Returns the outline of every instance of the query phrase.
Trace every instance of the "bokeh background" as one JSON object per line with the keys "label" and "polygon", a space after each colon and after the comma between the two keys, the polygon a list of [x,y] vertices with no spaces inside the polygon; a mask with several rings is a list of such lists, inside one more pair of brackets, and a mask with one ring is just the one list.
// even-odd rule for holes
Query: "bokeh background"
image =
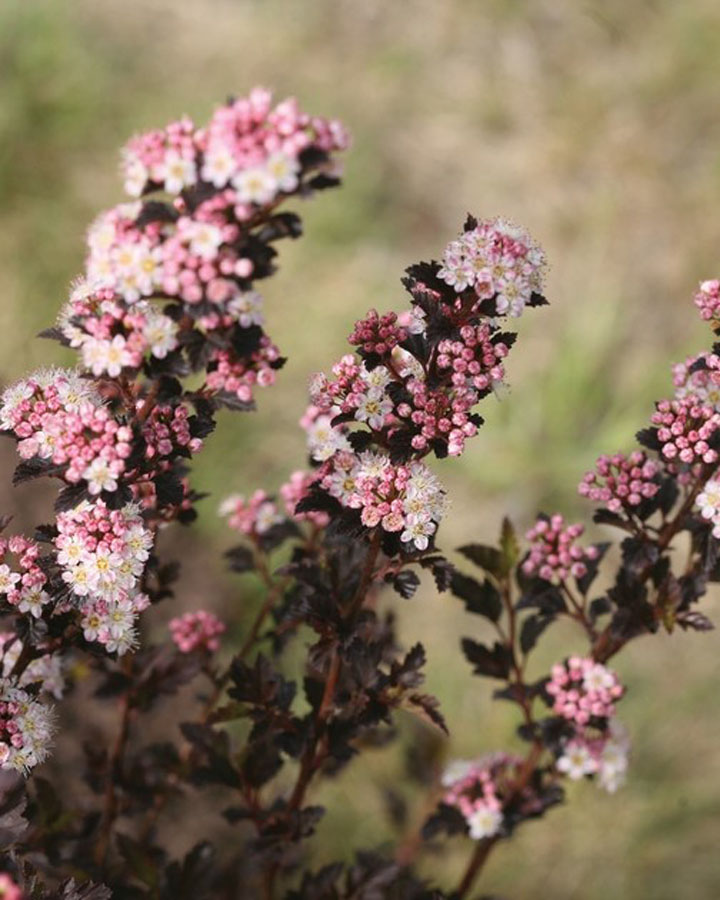
{"label": "bokeh background", "polygon": [[[709,343],[691,301],[696,282],[720,271],[720,6],[712,0],[535,0],[531,5],[511,0],[202,0],[1,0],[0,16],[0,380],[6,384],[34,366],[71,359],[32,335],[52,321],[83,261],[83,231],[97,212],[121,199],[117,149],[130,134],[187,113],[202,122],[215,102],[258,83],[298,96],[304,107],[343,119],[355,135],[344,186],[302,206],[307,235],[281,251],[281,272],[264,286],[270,332],[290,359],[276,387],[262,394],[255,416],[225,415],[196,466],[195,485],[212,493],[196,526],[174,540],[178,551],[193,558],[204,575],[187,581],[178,603],[219,607],[239,636],[258,596],[251,579],[233,581],[222,573],[221,552],[232,540],[215,516],[217,500],[230,490],[275,489],[305,458],[298,422],[308,377],[345,351],[344,335],[369,306],[398,309],[405,303],[399,279],[406,264],[438,254],[469,210],[481,217],[502,214],[530,228],[552,261],[547,292],[553,306],[526,314],[509,367],[511,389],[501,403],[486,400],[487,425],[462,458],[441,465],[454,504],[441,533],[443,547],[494,536],[503,511],[525,529],[540,508],[587,520],[591,510],[576,496],[576,484],[599,452],[628,449],[657,397],[670,391],[669,364]],[[522,898],[712,898],[720,896],[720,638],[714,633],[643,639],[617,662],[631,688],[622,710],[635,744],[630,784],[613,798],[591,785],[570,786],[570,803],[499,848],[486,870],[485,891]],[[455,600],[428,590],[400,610],[404,643],[422,639],[429,649],[429,686],[441,699],[451,727],[450,755],[472,755],[513,743],[513,719],[494,703],[457,653],[458,635],[479,632]],[[320,829],[318,863],[388,836],[381,789],[399,778],[398,753],[378,752],[355,764],[315,797],[335,806]],[[40,488],[2,489],[0,502],[22,522],[37,520],[47,499]],[[426,864],[427,875],[443,880],[459,869],[470,849],[460,842]],[[575,637],[571,631],[540,647],[538,665],[545,665]],[[2,443],[2,485],[9,483],[12,449]],[[710,596],[706,612],[720,611]]]}

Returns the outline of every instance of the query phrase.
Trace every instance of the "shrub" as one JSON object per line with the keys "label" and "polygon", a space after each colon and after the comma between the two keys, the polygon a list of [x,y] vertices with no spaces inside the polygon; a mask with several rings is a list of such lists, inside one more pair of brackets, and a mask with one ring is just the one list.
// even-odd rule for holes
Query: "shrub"
{"label": "shrub", "polygon": [[[263,587],[262,603],[227,664],[220,660],[226,624],[205,608],[173,617],[164,643],[152,644],[140,614],[172,596],[178,567],[159,558],[155,539],[161,527],[193,521],[197,499],[187,464],[213,429],[219,408],[250,411],[260,388],[273,384],[284,359],[266,333],[257,281],[274,273],[276,241],[301,234],[300,217],[279,209],[287,200],[338,184],[336,156],[349,142],[339,123],[306,115],[290,99],[272,108],[269,95],[260,89],[217,109],[205,129],[185,119],[130,141],[122,156],[127,190],[135,199],[99,216],[88,233],[87,271],[48,336],[78,351],[78,369],[43,369],[4,391],[0,408],[1,427],[18,441],[17,483],[43,476],[60,480],[54,522],[0,540],[0,594],[4,619],[0,719],[2,896],[96,900],[109,897],[461,898],[468,895],[494,845],[563,800],[567,781],[587,778],[614,793],[628,769],[629,740],[615,713],[626,689],[608,663],[630,640],[660,630],[712,628],[696,603],[717,576],[720,529],[720,355],[710,350],[674,368],[675,397],[661,401],[637,438],[642,449],[601,457],[578,491],[599,505],[593,520],[622,534],[617,546],[583,543],[583,525],[566,523],[561,514],[541,515],[522,541],[505,518],[497,547],[470,542],[458,550],[473,569],[454,568],[437,546],[438,528],[447,508],[446,491],[425,460],[462,454],[483,422],[476,407],[505,380],[504,361],[517,336],[504,328],[527,309],[543,306],[544,253],[525,231],[501,219],[468,220],[437,261],[409,266],[404,281],[410,304],[402,314],[370,312],[351,330],[351,352],[310,384],[310,404],[302,416],[311,461],[273,495],[229,496],[219,509],[241,538],[226,554],[233,572],[253,575]],[[524,752],[499,751],[440,766],[447,726],[438,700],[423,690],[424,646],[400,647],[389,592],[411,600],[424,572],[496,634],[491,643],[467,636],[460,647],[474,674],[496,681],[495,699],[516,705]],[[319,779],[338,776],[358,753],[393,740],[399,710],[418,717],[429,739],[408,756],[417,815],[410,815],[400,795],[387,796],[399,831],[396,847],[348,848],[347,859],[313,870],[312,837],[325,811],[310,800]],[[55,725],[49,698],[60,700],[81,660],[89,672],[97,711],[116,704],[121,715],[110,746],[85,746],[84,790],[68,792],[31,771],[49,754]],[[176,798],[199,790],[236,831],[215,848],[205,839],[176,859],[170,817]],[[578,641],[541,679],[529,679],[528,661],[541,635],[562,617],[578,624]],[[422,877],[422,855],[453,836],[468,843],[468,864],[453,886]],[[719,283],[704,282],[695,303],[714,328],[720,323]],[[199,707],[170,704],[190,684],[198,691]],[[670,555],[684,532],[688,550],[682,567]],[[60,750],[77,740],[68,729],[55,735]],[[152,736],[151,719],[164,722],[162,738]],[[180,730],[166,725],[178,713]]]}

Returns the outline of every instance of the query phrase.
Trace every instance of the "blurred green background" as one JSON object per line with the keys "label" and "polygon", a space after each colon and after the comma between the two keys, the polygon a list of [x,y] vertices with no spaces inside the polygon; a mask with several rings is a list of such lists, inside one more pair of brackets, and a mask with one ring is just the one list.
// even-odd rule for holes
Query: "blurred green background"
{"label": "blurred green background", "polygon": [[[487,426],[461,459],[441,465],[454,502],[442,532],[442,546],[493,536],[504,511],[524,529],[539,508],[590,518],[574,487],[599,452],[628,449],[657,397],[670,391],[669,364],[709,343],[691,302],[697,280],[718,275],[720,238],[720,8],[714,0],[536,0],[531,5],[513,0],[255,0],[3,0],[0,4],[0,379],[5,383],[40,364],[71,359],[31,336],[53,319],[83,261],[83,230],[99,210],[121,199],[117,149],[130,134],[187,113],[203,122],[215,102],[259,83],[297,96],[307,109],[343,119],[355,135],[343,187],[302,206],[307,235],[281,250],[279,275],[265,284],[269,331],[290,359],[276,387],[262,394],[256,416],[225,415],[196,466],[195,484],[212,492],[200,524],[178,541],[212,576],[217,606],[238,623],[255,600],[254,587],[222,577],[219,552],[232,541],[215,518],[216,500],[229,490],[274,489],[305,457],[298,425],[308,377],[343,353],[350,325],[370,306],[399,309],[406,303],[398,280],[406,264],[438,254],[469,210],[479,216],[505,215],[526,226],[545,248],[551,262],[547,293],[553,306],[526,314],[508,367],[511,388],[502,403],[486,400]],[[641,640],[617,664],[631,689],[622,711],[635,743],[631,781],[621,795],[606,797],[589,784],[570,788],[571,803],[498,850],[488,867],[483,889],[525,898],[710,898],[720,896],[720,719],[718,637],[712,634]],[[440,696],[452,730],[451,755],[470,755],[510,743],[514,720],[494,704],[456,652],[458,634],[479,630],[453,600],[429,591],[401,608],[403,641],[425,640],[430,654],[429,687]],[[386,834],[378,788],[395,779],[396,756],[376,753],[350,767],[339,782],[321,790],[317,799],[337,801],[321,828],[319,861]],[[4,487],[0,499],[22,520],[36,518],[46,498],[36,488],[11,493]],[[459,841],[443,859],[429,860],[426,874],[444,879],[470,851]],[[188,581],[181,602],[191,606],[209,602],[206,580]],[[539,666],[568,647],[569,633],[541,647]],[[11,448],[2,445],[3,484],[14,460]],[[717,598],[708,598],[706,612],[718,613]]]}

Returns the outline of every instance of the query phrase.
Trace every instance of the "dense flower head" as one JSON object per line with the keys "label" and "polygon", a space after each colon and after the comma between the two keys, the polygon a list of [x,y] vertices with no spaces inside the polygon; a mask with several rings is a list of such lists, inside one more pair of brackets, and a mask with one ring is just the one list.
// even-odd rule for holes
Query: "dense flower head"
{"label": "dense flower head", "polygon": [[282,523],[285,519],[274,500],[264,491],[258,489],[247,500],[243,495],[235,494],[228,497],[222,502],[219,508],[220,516],[227,517],[229,526],[243,534],[250,536],[259,536],[265,534],[274,526]]}
{"label": "dense flower head", "polygon": [[281,353],[267,336],[263,335],[258,348],[246,357],[241,357],[231,350],[216,350],[211,354],[206,384],[212,391],[236,397],[241,403],[250,403],[253,399],[253,389],[256,385],[266,387],[275,383],[277,369],[282,363]]}
{"label": "dense flower head", "polygon": [[617,513],[624,509],[636,507],[645,499],[653,498],[659,489],[657,477],[661,469],[660,464],[648,458],[644,452],[637,450],[628,455],[617,453],[611,456],[603,455],[597,459],[594,471],[586,473],[578,487],[579,494],[597,502],[602,503],[612,512]]}
{"label": "dense flower head", "polygon": [[496,297],[496,310],[501,315],[519,316],[534,294],[542,291],[545,256],[541,248],[533,241],[528,232],[500,218],[483,220],[446,246],[438,276],[460,294],[471,288],[480,300]]}
{"label": "dense flower head", "polygon": [[45,759],[49,753],[54,729],[52,708],[36,700],[25,690],[19,687],[13,679],[5,678],[0,681],[0,768],[12,770],[25,774],[32,768]]}
{"label": "dense flower head", "polygon": [[504,753],[493,753],[472,761],[455,761],[448,766],[442,776],[442,783],[446,790],[442,799],[444,804],[458,809],[467,822],[470,837],[476,840],[492,837],[500,832],[503,826],[503,804],[510,796],[512,783],[523,763],[522,757]]}
{"label": "dense flower head", "polygon": [[178,346],[178,326],[174,320],[161,312],[147,301],[140,301],[131,306],[110,288],[94,287],[80,284],[75,287],[70,300],[60,315],[59,328],[71,347],[79,349],[84,368],[97,377],[106,375],[112,378],[118,377],[124,369],[140,369],[147,354],[162,360]]}
{"label": "dense flower head", "polygon": [[684,463],[690,465],[696,463],[714,464],[718,459],[718,452],[714,446],[720,437],[720,414],[710,406],[699,401],[692,396],[687,396],[682,399],[674,400],[662,400],[656,404],[656,411],[651,418],[652,424],[657,426],[657,437],[661,444],[661,452],[665,459]]}
{"label": "dense flower head", "polygon": [[437,479],[423,463],[413,462],[407,465],[394,465],[386,455],[366,450],[358,456],[348,452],[338,452],[321,467],[319,482],[322,488],[345,507],[360,511],[362,524],[369,529],[379,526],[387,533],[398,533],[410,552],[425,550],[446,509],[447,501],[445,492]]}
{"label": "dense flower head", "polygon": [[125,461],[131,452],[132,431],[129,427],[116,419],[103,402],[94,385],[72,370],[48,369],[39,371],[3,392],[0,410],[0,427],[13,432],[18,440],[18,452],[22,458],[48,460],[62,469],[64,478],[71,483],[85,481],[91,494],[115,491],[127,465]]}
{"label": "dense flower head", "polygon": [[350,139],[339,122],[309,115],[300,110],[296,101],[290,97],[273,108],[271,93],[256,87],[248,96],[218,107],[205,129],[197,129],[187,116],[165,127],[134,137],[123,150],[123,167],[126,191],[135,198],[150,190],[161,189],[170,194],[178,194],[200,183],[231,191],[238,218],[249,218],[254,206],[271,203],[279,196],[297,191],[304,168],[309,168],[312,151],[321,152],[329,165],[329,153],[347,148]]}
{"label": "dense flower head", "polygon": [[[61,699],[65,689],[64,660],[62,656],[57,653],[49,652],[32,660],[27,666],[17,680],[18,687],[24,688],[36,684],[41,690],[57,699]],[[10,677],[14,667],[23,649],[23,641],[13,632],[0,632],[0,676],[6,679]]]}
{"label": "dense flower head", "polygon": [[29,614],[36,618],[40,617],[43,609],[51,600],[49,593],[45,590],[48,578],[39,563],[40,549],[36,541],[16,534],[8,539],[0,537],[0,592],[11,606],[16,608],[18,612]]}
{"label": "dense flower head", "polygon": [[407,330],[398,324],[398,315],[391,311],[380,316],[374,308],[368,312],[365,318],[357,321],[353,330],[348,338],[349,343],[356,346],[366,354],[372,354],[383,357],[390,353],[395,347],[406,339],[408,334]]}
{"label": "dense flower head", "polygon": [[152,549],[154,539],[135,504],[129,504],[118,510],[109,509],[103,501],[82,503],[74,509],[59,513],[57,517],[57,535],[54,541],[62,577],[82,614],[82,626],[86,640],[100,642],[110,652],[123,653],[132,648],[136,641],[135,623],[137,616],[148,604],[148,597],[139,591],[140,582]]}
{"label": "dense flower head", "polygon": [[225,624],[212,613],[205,610],[199,610],[194,612],[188,612],[169,621],[169,628],[172,639],[175,644],[182,653],[189,653],[199,649],[211,652],[218,651],[220,644],[220,637],[226,630]]}
{"label": "dense flower head", "polygon": [[704,281],[700,284],[699,289],[695,295],[694,302],[698,309],[703,320],[714,322],[720,320],[720,280],[714,279]]}
{"label": "dense flower head", "polygon": [[556,769],[572,780],[579,780],[588,776],[596,776],[599,786],[613,794],[624,783],[628,766],[629,741],[623,729],[614,720],[605,732],[588,730],[580,731],[564,743],[560,754],[556,761]]}
{"label": "dense flower head", "polygon": [[716,412],[720,412],[720,358],[717,354],[704,352],[687,358],[684,362],[675,364],[672,368],[676,399],[683,400],[687,398],[693,398],[702,405],[711,406]]}
{"label": "dense flower head", "polygon": [[298,503],[307,496],[311,488],[317,481],[319,476],[317,472],[299,470],[292,473],[287,481],[279,489],[279,495],[283,501],[288,515],[300,521],[309,521],[319,528],[325,528],[329,523],[330,519],[327,513],[320,511],[297,512],[296,508]]}
{"label": "dense flower head", "polygon": [[599,552],[595,546],[583,547],[577,541],[584,531],[582,524],[566,524],[561,514],[555,514],[550,517],[540,516],[535,524],[526,534],[526,538],[530,543],[530,549],[522,568],[526,575],[536,576],[553,583],[559,583],[572,575],[576,578],[580,578],[587,573],[587,563],[598,558]]}
{"label": "dense flower head", "polygon": [[152,410],[144,422],[142,431],[145,442],[146,457],[151,460],[161,460],[184,455],[183,450],[188,454],[199,452],[203,444],[201,439],[193,437],[187,407],[181,404],[174,405],[158,404]]}
{"label": "dense flower head", "polygon": [[615,702],[622,697],[624,690],[615,672],[590,658],[570,657],[565,663],[553,665],[551,672],[551,677],[545,689],[551,700],[553,710],[559,715],[580,727],[613,717],[615,710]]}

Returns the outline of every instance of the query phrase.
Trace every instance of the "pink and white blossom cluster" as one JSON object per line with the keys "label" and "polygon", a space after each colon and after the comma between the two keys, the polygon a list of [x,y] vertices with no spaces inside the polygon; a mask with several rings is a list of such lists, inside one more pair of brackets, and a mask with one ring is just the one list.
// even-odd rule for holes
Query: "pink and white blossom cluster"
{"label": "pink and white blossom cluster", "polygon": [[713,447],[720,434],[720,414],[710,406],[699,401],[692,396],[677,400],[662,400],[656,404],[656,411],[651,418],[652,424],[658,427],[658,439],[662,445],[661,453],[668,460],[676,460],[685,464],[702,463],[713,464],[718,461],[718,451]]}
{"label": "pink and white blossom cluster", "polygon": [[610,512],[617,513],[638,506],[643,500],[653,498],[659,489],[657,476],[661,470],[660,464],[648,458],[643,451],[637,450],[628,455],[617,453],[611,456],[603,455],[597,459],[594,471],[586,473],[578,487],[579,494],[596,502],[603,503]]}
{"label": "pink and white blossom cluster", "polygon": [[182,653],[189,653],[199,649],[211,652],[217,651],[220,646],[220,637],[226,630],[225,624],[214,614],[205,610],[199,610],[194,612],[188,612],[179,617],[171,619],[168,626],[174,643]]}
{"label": "pink and white blossom cluster", "polygon": [[136,644],[135,620],[138,614],[148,606],[149,600],[138,588],[154,541],[153,534],[146,526],[137,506],[131,503],[118,510],[109,509],[103,501],[86,502],[71,510],[59,513],[57,519],[57,535],[54,541],[62,577],[82,614],[82,626],[86,640],[100,642],[110,652],[125,653]]}
{"label": "pink and white blossom cluster", "polygon": [[612,793],[622,786],[626,777],[630,745],[625,732],[613,720],[607,732],[580,732],[564,743],[561,754],[556,761],[556,769],[572,780],[578,780],[590,776],[595,776],[600,787]]}
{"label": "pink and white blossom cluster", "polygon": [[442,799],[443,803],[459,810],[466,820],[470,837],[477,840],[493,837],[503,829],[503,804],[507,791],[523,762],[522,758],[513,754],[493,753],[476,760],[458,760],[450,764],[443,773],[441,781],[446,790]]}
{"label": "pink and white blossom cluster", "polygon": [[366,450],[358,456],[348,452],[337,453],[321,467],[319,481],[324,490],[346,507],[360,511],[362,524],[369,529],[379,526],[388,533],[400,533],[400,538],[410,551],[426,549],[447,507],[447,498],[444,490],[437,479],[422,462],[413,462],[406,465],[393,464],[386,455]]}
{"label": "pink and white blossom cluster", "polygon": [[23,459],[37,458],[50,461],[63,469],[63,477],[70,483],[86,481],[90,494],[115,491],[126,466],[125,461],[131,452],[132,433],[130,428],[118,421],[104,404],[94,385],[69,369],[45,369],[14,385],[2,394],[0,409],[0,428],[13,432],[18,439],[18,452]]}
{"label": "pink and white blossom cluster", "polygon": [[[30,662],[17,680],[17,686],[23,688],[33,685],[38,685],[39,689],[59,700],[63,695],[66,686],[64,660],[58,653],[49,653],[39,656]],[[0,633],[0,676],[7,679],[11,676],[14,667],[25,645],[16,634],[9,632]]]}
{"label": "pink and white blossom cluster", "polygon": [[124,369],[139,369],[147,353],[161,360],[178,346],[178,325],[173,319],[161,312],[147,300],[130,305],[111,288],[80,283],[74,289],[69,302],[62,312],[59,321],[59,328],[72,347],[79,349],[84,367],[97,377],[104,375],[114,378],[119,376]]}
{"label": "pink and white blossom cluster", "polygon": [[0,768],[12,770],[25,774],[46,758],[50,750],[54,728],[54,720],[52,708],[36,700],[25,690],[17,686],[12,678],[0,680]]}
{"label": "pink and white blossom cluster", "polygon": [[255,385],[266,387],[274,384],[276,377],[276,369],[281,358],[279,349],[275,346],[267,335],[263,335],[256,350],[247,356],[240,357],[232,350],[216,350],[211,354],[206,382],[208,387],[214,391],[234,396],[243,403],[250,403],[253,398],[253,389]]}
{"label": "pink and white blossom cluster", "polygon": [[243,495],[235,494],[227,497],[221,504],[219,508],[219,515],[228,519],[228,526],[248,536],[260,536],[266,533],[274,526],[282,523],[285,518],[278,508],[277,504],[265,491],[257,490],[247,500]]}
{"label": "pink and white blossom cluster", "polygon": [[699,310],[702,319],[713,322],[720,319],[720,280],[714,279],[704,281],[700,284],[699,289],[695,295],[694,302]]}
{"label": "pink and white blossom cluster", "polygon": [[446,246],[438,276],[460,295],[471,287],[480,301],[496,297],[496,311],[501,315],[520,316],[524,308],[531,300],[533,294],[542,292],[543,275],[546,262],[544,253],[525,230],[502,219],[485,219]]}
{"label": "pink and white blossom cluster", "polygon": [[615,672],[590,658],[570,657],[565,663],[553,665],[551,672],[551,677],[545,688],[552,701],[552,709],[559,715],[582,728],[592,721],[611,718],[615,711],[615,702],[622,697],[624,690]]}
{"label": "pink and white blossom cluster", "polygon": [[684,362],[675,364],[672,368],[676,399],[681,400],[692,398],[703,405],[712,407],[716,412],[720,412],[720,358],[717,354],[705,352],[687,358]]}
{"label": "pink and white blossom cluster", "polygon": [[51,598],[45,589],[48,578],[38,562],[40,554],[39,545],[33,540],[16,534],[8,539],[0,538],[0,594],[4,594],[7,602],[21,613],[27,613],[36,618],[40,618],[44,606],[51,602]]}
{"label": "pink and white blossom cluster", "polygon": [[572,575],[576,578],[582,578],[587,572],[587,563],[598,558],[599,552],[595,546],[583,547],[578,543],[578,539],[584,532],[584,527],[580,524],[566,524],[562,515],[556,514],[550,517],[540,517],[535,524],[526,534],[526,538],[530,543],[529,553],[522,565],[523,572],[531,577],[535,575],[557,585]]}
{"label": "pink and white blossom cluster", "polygon": [[301,154],[314,149],[329,153],[347,148],[350,139],[339,121],[310,116],[302,111],[292,97],[273,107],[271,93],[256,87],[247,98],[241,98],[217,108],[207,127],[200,130],[186,117],[166,127],[132,139],[122,153],[126,189],[131,196],[138,197],[148,190],[160,188],[174,195],[199,182],[230,192],[239,219],[246,219],[252,215],[253,207],[273,202],[278,196],[295,191],[299,185],[302,166]]}

